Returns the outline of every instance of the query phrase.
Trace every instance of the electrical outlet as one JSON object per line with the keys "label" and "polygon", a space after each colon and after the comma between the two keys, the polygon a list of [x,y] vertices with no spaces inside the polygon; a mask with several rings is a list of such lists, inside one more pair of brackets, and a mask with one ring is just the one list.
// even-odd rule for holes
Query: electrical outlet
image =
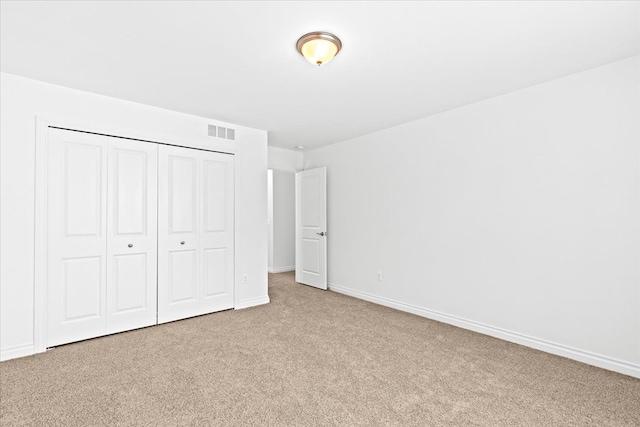
{"label": "electrical outlet", "polygon": [[244,274],[246,275],[243,275],[243,283],[248,283],[248,275]]}
{"label": "electrical outlet", "polygon": [[378,271],[377,274],[377,279],[378,281],[382,281],[383,280],[383,276],[381,271]]}

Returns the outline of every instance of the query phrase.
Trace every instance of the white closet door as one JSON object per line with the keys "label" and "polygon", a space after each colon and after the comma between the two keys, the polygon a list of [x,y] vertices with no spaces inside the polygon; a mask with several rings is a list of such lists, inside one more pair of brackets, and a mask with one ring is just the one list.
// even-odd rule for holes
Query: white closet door
{"label": "white closet door", "polygon": [[202,176],[203,180],[202,195],[202,229],[201,233],[202,287],[203,309],[207,312],[211,312],[234,308],[234,167],[233,156],[208,152],[202,152]]}
{"label": "white closet door", "polygon": [[158,322],[161,323],[187,317],[198,311],[199,306],[197,281],[198,259],[198,246],[197,215],[199,206],[197,177],[198,173],[198,151],[168,146],[159,146],[158,245]]}
{"label": "white closet door", "polygon": [[159,264],[158,279],[158,322],[162,323],[221,310],[233,308],[233,228],[233,156],[199,150],[168,146],[159,146],[159,165],[158,260]]}
{"label": "white closet door", "polygon": [[48,139],[48,171],[47,222],[48,242],[47,281],[47,347],[103,335],[106,329],[106,261],[107,239],[106,220],[107,192],[107,137],[83,133],[50,129]]}
{"label": "white closet door", "polygon": [[114,333],[156,324],[157,268],[157,144],[110,138],[108,157],[108,205],[107,286],[107,333]]}
{"label": "white closet door", "polygon": [[50,128],[48,146],[48,203],[47,346],[53,346],[155,324],[157,308],[157,145],[112,137]]}

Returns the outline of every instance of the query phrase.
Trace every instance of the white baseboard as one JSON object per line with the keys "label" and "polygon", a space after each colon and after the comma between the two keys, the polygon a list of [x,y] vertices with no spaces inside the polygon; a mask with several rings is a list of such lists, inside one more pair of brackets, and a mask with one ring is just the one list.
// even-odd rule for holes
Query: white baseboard
{"label": "white baseboard", "polygon": [[31,355],[35,354],[35,348],[33,344],[24,345],[7,348],[0,351],[0,361],[4,361],[12,359]]}
{"label": "white baseboard", "polygon": [[291,266],[279,267],[269,268],[268,267],[268,272],[271,273],[280,273],[292,271],[295,271],[295,265]]}
{"label": "white baseboard", "polygon": [[265,296],[265,297],[256,298],[239,302],[235,307],[236,310],[241,309],[247,308],[260,305],[269,303],[270,301],[269,296]]}
{"label": "white baseboard", "polygon": [[392,300],[386,298],[336,285],[328,284],[329,290],[413,314],[452,325],[539,350],[605,369],[631,376],[640,379],[640,365],[582,350],[511,331],[428,309]]}

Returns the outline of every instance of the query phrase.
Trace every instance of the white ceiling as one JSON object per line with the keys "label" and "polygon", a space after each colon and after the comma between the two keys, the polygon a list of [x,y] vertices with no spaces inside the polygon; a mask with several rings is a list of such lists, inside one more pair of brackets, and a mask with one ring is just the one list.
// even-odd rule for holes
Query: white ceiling
{"label": "white ceiling", "polygon": [[[632,2],[157,2],[1,2],[0,62],[2,71],[93,92],[257,128],[269,130],[270,145],[289,149],[302,144],[308,149],[330,144],[617,60],[640,54],[640,3]],[[295,42],[303,33],[319,30],[334,32],[343,40],[343,51],[330,63],[318,69],[307,62],[295,51]]]}

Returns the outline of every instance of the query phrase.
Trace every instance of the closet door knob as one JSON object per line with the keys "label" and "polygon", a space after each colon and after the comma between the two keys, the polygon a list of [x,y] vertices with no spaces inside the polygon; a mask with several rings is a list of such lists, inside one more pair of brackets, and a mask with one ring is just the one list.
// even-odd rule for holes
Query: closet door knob
{"label": "closet door knob", "polygon": [[180,244],[183,245],[185,244],[185,241],[181,241]]}
{"label": "closet door knob", "polygon": [[128,247],[131,248],[133,247],[133,244],[128,244]]}

